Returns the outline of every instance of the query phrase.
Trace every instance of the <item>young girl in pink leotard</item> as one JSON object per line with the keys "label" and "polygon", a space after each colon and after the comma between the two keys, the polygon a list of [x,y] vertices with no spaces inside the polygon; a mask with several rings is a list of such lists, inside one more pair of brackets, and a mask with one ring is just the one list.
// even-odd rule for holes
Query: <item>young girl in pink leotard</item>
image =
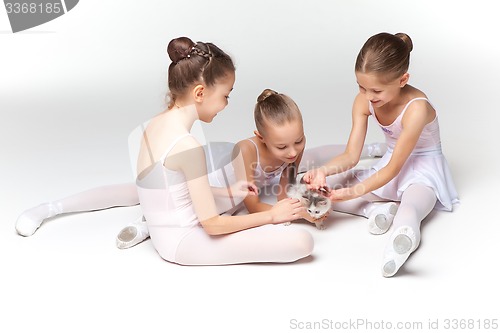
{"label": "young girl in pink leotard", "polygon": [[[380,33],[369,38],[360,51],[356,60],[355,73],[360,92],[355,98],[352,113],[352,128],[348,143],[344,153],[337,156],[321,167],[309,171],[303,178],[315,188],[324,187],[332,188],[330,197],[333,202],[359,202],[361,207],[366,200],[377,201],[389,201],[381,208],[396,214],[392,220],[381,215],[370,221],[369,230],[375,234],[385,233],[393,223],[393,231],[384,252],[382,267],[382,274],[386,277],[393,276],[405,262],[411,253],[417,249],[420,241],[420,228],[421,222],[433,208],[451,211],[458,198],[448,165],[442,152],[438,121],[436,110],[422,91],[408,84],[409,78],[408,72],[410,53],[413,47],[410,37],[403,33],[396,34]],[[365,138],[370,115],[374,118],[386,137],[387,151],[380,161],[369,170],[361,172],[348,172],[358,161]],[[399,202],[398,209],[394,202]]]}

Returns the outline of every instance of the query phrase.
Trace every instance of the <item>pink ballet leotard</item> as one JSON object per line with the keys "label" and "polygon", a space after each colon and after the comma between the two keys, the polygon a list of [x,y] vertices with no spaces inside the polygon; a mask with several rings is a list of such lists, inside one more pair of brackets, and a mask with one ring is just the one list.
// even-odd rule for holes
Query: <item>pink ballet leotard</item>
{"label": "pink ballet leotard", "polygon": [[[404,190],[414,183],[423,184],[432,188],[434,191],[438,200],[435,209],[451,211],[453,204],[460,202],[458,197],[448,164],[442,152],[438,119],[437,114],[435,119],[424,127],[415,147],[408,159],[400,171],[398,175],[385,185],[372,192],[382,198],[395,201],[400,201]],[[379,123],[371,103],[369,105],[370,112],[384,133],[388,149],[379,162],[369,169],[356,172],[356,177],[361,181],[366,179],[388,164],[391,158],[397,140],[403,130],[401,121],[409,105],[416,100],[425,100],[430,103],[426,98],[414,98],[408,102],[401,113],[392,124],[385,126]]]}

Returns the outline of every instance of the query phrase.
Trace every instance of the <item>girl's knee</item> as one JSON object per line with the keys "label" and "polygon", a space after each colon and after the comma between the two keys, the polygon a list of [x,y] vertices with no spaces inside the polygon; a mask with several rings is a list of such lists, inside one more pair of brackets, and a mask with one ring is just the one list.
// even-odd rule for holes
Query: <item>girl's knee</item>
{"label": "girl's knee", "polygon": [[306,230],[302,229],[298,230],[296,230],[294,242],[293,241],[295,252],[296,250],[297,258],[298,259],[308,256],[312,254],[314,247],[314,241],[312,236],[311,233]]}

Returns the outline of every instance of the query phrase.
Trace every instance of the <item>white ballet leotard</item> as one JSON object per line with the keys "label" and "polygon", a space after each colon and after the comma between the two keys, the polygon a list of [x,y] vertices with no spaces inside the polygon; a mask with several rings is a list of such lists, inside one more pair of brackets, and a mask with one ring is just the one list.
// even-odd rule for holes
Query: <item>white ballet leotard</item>
{"label": "white ballet leotard", "polygon": [[[372,192],[382,198],[394,201],[400,201],[402,195],[406,188],[413,184],[423,184],[433,189],[438,200],[435,205],[435,209],[451,211],[453,204],[460,202],[458,197],[448,164],[442,152],[438,119],[437,114],[435,119],[424,127],[415,147],[408,159],[397,176],[388,183],[380,188]],[[409,101],[401,113],[392,124],[385,126],[379,123],[371,103],[369,105],[370,112],[384,133],[388,149],[379,162],[369,169],[356,172],[356,177],[361,181],[366,179],[388,164],[391,158],[397,140],[403,130],[401,121],[409,105],[416,100],[425,100],[430,103],[426,98],[415,98]]]}
{"label": "white ballet leotard", "polygon": [[[171,170],[163,166],[165,159],[176,144],[182,139],[190,135],[189,133],[179,137],[170,145],[162,156],[152,167],[146,175],[137,178],[136,182],[141,208],[146,219],[152,242],[159,253],[163,258],[169,261],[175,261],[176,251],[178,245],[182,238],[194,228],[199,227],[199,222],[194,211],[187,184],[184,174],[179,171]],[[168,232],[164,232],[165,228],[168,228]]]}
{"label": "white ballet leotard", "polygon": [[[185,265],[218,265],[251,262],[288,262],[295,261],[310,254],[313,247],[313,241],[311,236],[307,231],[300,229],[285,228],[275,225],[265,225],[219,236],[211,236],[206,233],[195,214],[193,203],[190,196],[185,176],[181,171],[170,170],[164,166],[165,159],[174,146],[190,133],[177,138],[144,176],[138,175],[136,183],[141,207],[143,211],[154,247],[162,258],[168,261]],[[208,174],[209,181],[225,184],[231,176],[221,170],[231,168],[229,163],[215,170]],[[208,152],[207,161],[214,160],[212,154]],[[242,201],[235,206],[243,206]],[[219,207],[217,207],[218,213],[222,213]]]}
{"label": "white ballet leotard", "polygon": [[258,146],[252,139],[246,139],[254,145],[256,149],[257,159],[257,163],[254,169],[254,180],[255,184],[260,190],[264,187],[276,184],[278,182],[283,171],[287,166],[289,164],[285,163],[281,164],[278,168],[270,172],[265,172],[260,163],[260,155],[259,151]]}

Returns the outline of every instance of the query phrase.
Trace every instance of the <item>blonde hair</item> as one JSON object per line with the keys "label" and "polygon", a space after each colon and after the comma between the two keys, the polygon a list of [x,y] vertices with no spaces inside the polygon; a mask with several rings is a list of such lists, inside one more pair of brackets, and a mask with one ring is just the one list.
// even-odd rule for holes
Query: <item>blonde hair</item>
{"label": "blonde hair", "polygon": [[257,103],[254,110],[254,118],[257,130],[263,135],[266,131],[266,127],[268,124],[277,125],[282,125],[285,123],[295,120],[300,120],[302,123],[302,115],[296,103],[289,97],[270,89],[266,89],[257,97]]}

